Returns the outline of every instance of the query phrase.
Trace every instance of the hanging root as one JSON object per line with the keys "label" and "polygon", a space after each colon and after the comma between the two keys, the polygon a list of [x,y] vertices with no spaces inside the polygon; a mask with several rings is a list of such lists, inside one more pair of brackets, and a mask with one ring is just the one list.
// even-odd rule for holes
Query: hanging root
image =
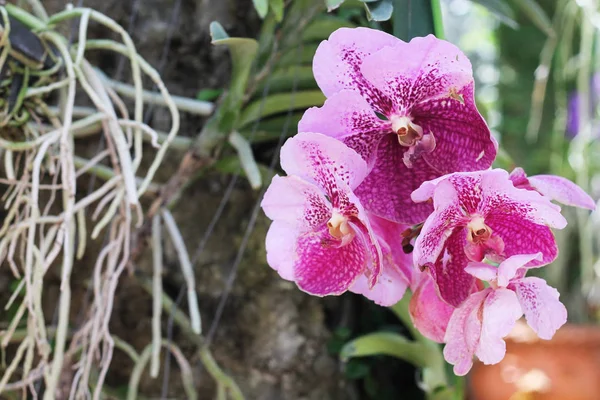
{"label": "hanging root", "polygon": [[[13,134],[0,137],[3,171],[0,182],[5,188],[1,203],[6,215],[0,227],[0,260],[20,283],[5,308],[17,309],[7,328],[0,332],[0,351],[12,343],[19,343],[15,356],[1,372],[0,397],[5,390],[33,389],[33,383],[43,378],[46,400],[70,393],[71,398],[100,398],[115,346],[129,354],[136,364],[131,377],[128,398],[135,398],[141,372],[149,361],[153,378],[158,376],[160,348],[164,346],[174,355],[180,366],[187,396],[196,399],[189,363],[177,347],[160,337],[161,310],[164,306],[161,278],[162,252],[160,225],[163,221],[177,249],[188,284],[192,334],[199,338],[200,321],[190,261],[171,214],[155,215],[153,223],[154,261],[155,269],[151,292],[153,296],[153,340],[141,354],[111,335],[108,327],[118,282],[130,260],[130,233],[144,221],[140,201],[144,194],[158,190],[153,178],[179,128],[179,108],[202,114],[212,112],[212,103],[171,98],[157,71],[139,56],[128,33],[113,20],[91,9],[73,8],[48,17],[40,1],[29,0],[37,17],[13,6],[0,7],[3,24],[0,46],[0,69],[8,73],[15,97],[10,99],[9,89],[0,86],[0,131]],[[72,308],[70,279],[75,261],[86,254],[88,235],[93,239],[102,234],[107,238],[97,257],[89,283],[92,294],[90,307],[85,312],[85,320],[76,331],[69,330]],[[110,51],[125,56],[131,65],[133,87],[112,81],[86,61],[86,54],[94,50]],[[49,268],[61,264],[61,282],[56,327],[47,329],[42,303],[45,276]],[[18,41],[10,41],[11,22],[23,24],[35,33],[42,46],[39,59],[22,57]],[[159,134],[143,122],[144,106],[149,102],[165,106],[171,114],[171,129]],[[75,139],[100,132],[104,137],[107,149],[88,160],[75,153]],[[121,37],[121,42],[110,40],[87,40],[87,29],[93,23],[102,25]],[[84,197],[77,185],[77,177],[95,175],[104,182]],[[236,385],[221,372],[205,349],[200,354],[212,371],[220,371],[235,398],[242,398]],[[79,31],[71,43],[54,28],[79,19]],[[150,141],[156,150],[146,169],[141,169],[144,140]],[[86,94],[93,107],[80,107],[74,103],[77,90]],[[158,88],[158,94],[144,91],[141,80],[144,75]],[[131,118],[119,94],[133,98],[133,114]]]}

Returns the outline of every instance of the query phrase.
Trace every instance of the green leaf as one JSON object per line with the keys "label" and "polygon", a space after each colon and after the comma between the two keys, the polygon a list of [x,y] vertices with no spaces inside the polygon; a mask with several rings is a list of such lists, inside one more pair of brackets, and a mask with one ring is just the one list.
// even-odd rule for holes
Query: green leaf
{"label": "green leaf", "polygon": [[258,129],[254,130],[252,124],[248,125],[239,132],[252,143],[259,143],[269,141],[275,141],[279,139],[285,126],[289,127],[288,128],[286,133],[288,137],[297,133],[297,126],[304,113],[303,111],[293,113],[289,116],[286,114],[269,118],[260,122]]}
{"label": "green leaf", "polygon": [[409,362],[418,367],[426,367],[428,357],[429,349],[421,343],[411,341],[402,336],[394,333],[384,332],[380,332],[365,335],[346,344],[340,353],[340,357],[343,361],[355,357],[362,357],[378,355],[387,355],[399,358]]}
{"label": "green leaf", "polygon": [[216,113],[212,119],[205,125],[204,130],[209,134],[203,134],[204,138],[199,140],[206,146],[206,142],[212,143],[220,134],[229,134],[235,127],[244,98],[249,77],[258,48],[258,44],[256,40],[248,38],[230,38],[223,27],[217,22],[212,22],[210,26],[212,41],[213,45],[226,45],[229,49],[232,61],[232,69],[229,89]]}
{"label": "green leaf", "polygon": [[304,109],[313,106],[322,105],[325,99],[323,93],[318,89],[313,91],[304,91],[292,93],[286,93],[269,96],[263,99],[259,99],[249,104],[242,112],[238,126],[240,128],[260,118],[291,110]]}
{"label": "green leaf", "polygon": [[368,364],[355,360],[353,360],[347,364],[344,369],[344,375],[346,379],[351,380],[355,380],[360,379],[366,377],[369,373],[371,368]]}
{"label": "green leaf", "polygon": [[340,6],[344,1],[345,0],[325,0],[326,8],[327,6],[327,11],[330,12],[334,10]]}
{"label": "green leaf", "polygon": [[307,27],[302,34],[302,39],[304,42],[319,41],[319,42],[326,39],[336,30],[343,27],[355,27],[356,25],[348,21],[341,18],[330,16],[318,18]]}
{"label": "green leaf", "polygon": [[284,8],[284,0],[270,0],[270,7],[277,22],[281,22],[283,20]]}
{"label": "green leaf", "polygon": [[206,101],[211,101],[215,100],[222,94],[223,90],[224,89],[202,89],[197,93],[196,98],[197,100]]}
{"label": "green leaf", "polygon": [[375,1],[368,1],[364,2],[367,12],[367,16],[369,20],[376,21],[386,21],[390,19],[392,15],[393,9],[392,0],[379,0]]}
{"label": "green leaf", "polygon": [[555,37],[555,32],[552,23],[550,19],[545,12],[538,3],[534,0],[512,0],[531,21],[541,30],[550,37]]}
{"label": "green leaf", "polygon": [[265,18],[267,14],[269,6],[269,4],[268,0],[253,0],[253,3],[256,10],[261,19]]}
{"label": "green leaf", "polygon": [[255,190],[259,189],[262,185],[262,178],[251,147],[249,142],[239,133],[234,131],[229,136],[229,142],[232,147],[234,147],[237,152],[240,164],[252,188]]}
{"label": "green leaf", "polygon": [[433,10],[431,1],[395,0],[393,12],[393,32],[395,36],[405,41],[409,41],[413,38],[419,36],[425,36],[429,34],[435,34],[435,31]]}
{"label": "green leaf", "polygon": [[311,66],[296,66],[292,66],[276,69],[271,75],[256,88],[255,94],[261,95],[265,86],[269,85],[269,93],[274,93],[286,91],[291,91],[294,87],[298,90],[315,89],[317,85],[314,79]]}
{"label": "green leaf", "polygon": [[301,64],[306,64],[311,65],[314,55],[319,44],[304,44],[300,50],[300,51],[296,48],[292,48],[288,50],[283,52],[281,57],[277,63],[277,67],[289,66]]}
{"label": "green leaf", "polygon": [[516,30],[519,26],[515,19],[515,14],[513,10],[506,1],[502,0],[471,0],[474,2],[484,7],[501,22],[510,27]]}

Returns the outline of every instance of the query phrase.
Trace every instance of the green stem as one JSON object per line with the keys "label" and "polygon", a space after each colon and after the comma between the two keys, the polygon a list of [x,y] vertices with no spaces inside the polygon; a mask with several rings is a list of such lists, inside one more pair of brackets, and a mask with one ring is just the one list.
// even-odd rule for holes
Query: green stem
{"label": "green stem", "polygon": [[423,372],[423,383],[426,391],[430,397],[435,395],[433,394],[438,388],[448,386],[449,382],[446,375],[446,364],[439,344],[432,341],[423,336],[415,327],[410,316],[409,309],[409,303],[412,295],[408,290],[400,301],[390,308],[394,313],[403,323],[410,332],[414,340],[422,344],[426,350],[424,357],[425,358]]}

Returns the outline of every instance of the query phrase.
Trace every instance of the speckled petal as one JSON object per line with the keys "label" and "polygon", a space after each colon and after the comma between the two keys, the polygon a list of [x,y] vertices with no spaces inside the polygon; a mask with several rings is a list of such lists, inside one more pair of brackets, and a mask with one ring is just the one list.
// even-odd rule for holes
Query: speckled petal
{"label": "speckled petal", "polygon": [[432,133],[436,140],[436,147],[434,151],[423,156],[428,163],[443,174],[459,171],[475,171],[487,169],[491,166],[496,156],[498,144],[491,134],[489,129],[477,109],[474,102],[473,83],[470,83],[460,91],[463,101],[451,98],[429,100],[412,108],[413,122],[420,125],[425,133]]}
{"label": "speckled petal", "polygon": [[327,200],[323,192],[319,190],[316,186],[304,181],[298,177],[292,176],[284,177],[274,176],[262,200],[261,205],[265,213],[270,219],[284,221],[300,230],[312,229],[321,226],[326,223],[331,216],[331,204]]}
{"label": "speckled petal", "polygon": [[302,132],[319,132],[340,140],[361,155],[371,168],[375,161],[376,151],[380,141],[385,135],[391,133],[391,127],[389,121],[384,121],[379,118],[364,98],[356,91],[344,90],[330,96],[322,107],[312,107],[306,111],[299,123],[298,130]]}
{"label": "speckled petal", "polygon": [[413,294],[410,301],[409,308],[412,321],[421,334],[430,339],[439,343],[443,342],[447,326],[454,309],[455,308],[442,301],[437,293],[435,284],[429,274],[425,273],[420,273],[416,279],[417,283],[413,288]]}
{"label": "speckled petal", "polygon": [[471,64],[467,58],[457,47],[446,41],[430,36],[413,38],[409,43],[399,41],[392,47],[385,47],[369,56],[364,57],[361,70],[366,79],[394,102],[394,112],[410,111],[414,105],[433,99],[444,98],[449,98],[451,93],[461,89],[473,81]]}
{"label": "speckled petal", "polygon": [[[474,214],[479,211],[481,200],[481,187],[482,171],[477,172],[452,173],[424,183],[410,195],[414,201],[421,202],[433,197],[436,210],[439,210],[451,203],[455,203],[463,209],[465,213]],[[439,195],[436,194],[440,191]],[[453,188],[452,190],[449,185]]]}
{"label": "speckled petal", "polygon": [[403,296],[408,286],[408,281],[400,269],[395,264],[390,253],[385,251],[383,253],[383,267],[375,285],[370,289],[368,279],[363,273],[349,290],[355,293],[360,294],[375,302],[376,304],[387,307],[396,304]]}
{"label": "speckled petal", "polygon": [[338,295],[348,290],[356,280],[372,262],[370,253],[360,240],[353,240],[345,246],[341,246],[332,239],[328,232],[326,226],[321,230],[304,234],[298,238],[295,248],[294,278],[299,288],[308,293],[317,296]]}
{"label": "speckled petal", "polygon": [[[434,263],[439,257],[446,244],[446,241],[453,232],[460,226],[464,226],[463,221],[463,212],[457,199],[457,195],[456,191],[449,181],[441,182],[435,193],[435,201],[436,209],[427,219],[423,225],[420,233],[415,242],[413,253],[414,262],[416,266],[423,266]],[[447,203],[440,205],[437,201]]]}
{"label": "speckled petal", "polygon": [[416,264],[423,267],[427,267],[429,272],[436,283],[440,297],[449,304],[455,307],[460,306],[463,302],[476,288],[476,282],[474,277],[465,271],[465,268],[469,262],[464,250],[466,242],[466,232],[464,228],[456,228],[450,235],[445,242],[445,246],[435,262],[426,264]]}
{"label": "speckled petal", "polygon": [[281,166],[288,175],[295,175],[315,184],[326,192],[330,196],[335,192],[338,185],[337,181],[341,181],[353,189],[360,184],[368,173],[366,162],[353,150],[334,138],[318,133],[306,133],[302,132],[287,140],[281,150]]}
{"label": "speckled petal", "polygon": [[567,311],[563,304],[559,301],[559,294],[557,290],[551,287],[542,279],[535,277],[527,277],[513,283],[508,287],[514,290],[523,309],[527,322],[540,338],[548,340],[552,338],[557,330],[567,321]]}
{"label": "speckled petal", "polygon": [[387,46],[393,46],[400,40],[379,30],[359,27],[361,28],[341,28],[332,33],[328,40],[322,42],[317,49],[313,61],[313,72],[318,85],[327,97],[345,89],[350,89],[359,92],[377,111],[387,114],[391,108],[391,101],[379,90],[375,88],[364,77],[360,68],[365,57]]}
{"label": "speckled petal", "polygon": [[595,208],[595,202],[582,188],[565,178],[559,176],[549,175],[538,175],[529,177],[530,184],[539,192],[543,195],[562,204],[594,210]]}
{"label": "speckled petal", "polygon": [[473,294],[466,299],[462,305],[455,310],[450,319],[445,336],[445,340],[446,344],[443,351],[444,358],[451,364],[454,365],[454,373],[458,376],[463,376],[467,374],[473,365],[473,356],[477,348],[481,334],[482,324],[480,317],[484,300],[492,290],[488,288],[482,291]]}
{"label": "speckled petal", "polygon": [[490,294],[486,297],[483,305],[481,334],[475,354],[485,365],[495,364],[499,362],[503,359],[506,352],[506,345],[503,338],[509,334],[516,322],[523,314],[517,297],[513,291],[504,288],[500,288],[490,292]]}
{"label": "speckled petal", "polygon": [[381,217],[398,223],[413,224],[423,222],[434,208],[428,203],[415,204],[410,197],[410,193],[420,186],[422,182],[437,177],[437,172],[433,170],[422,160],[417,160],[413,169],[408,169],[403,162],[403,155],[406,150],[399,145],[394,135],[389,135],[380,142],[377,154],[377,160],[371,172],[355,192],[360,199],[365,209]]}
{"label": "speckled petal", "polygon": [[399,269],[406,282],[411,282],[414,271],[413,260],[412,254],[406,254],[400,244],[402,240],[402,233],[410,227],[408,225],[400,224],[378,217],[371,213],[367,213],[369,222],[372,230],[383,251],[390,254],[397,269]]}
{"label": "speckled petal", "polygon": [[540,252],[544,255],[541,261],[533,260],[530,263],[531,266],[536,266],[548,264],[556,258],[558,251],[554,236],[550,228],[530,222],[517,215],[498,214],[490,214],[486,219],[486,224],[491,228],[494,233],[503,239],[504,243],[504,255],[507,257],[520,254],[532,254]]}
{"label": "speckled petal", "polygon": [[[486,218],[486,224],[489,218],[502,219],[504,215],[515,217],[538,224],[547,225],[554,228],[561,229],[565,227],[567,223],[566,219],[560,214],[560,207],[552,203],[546,198],[534,191],[522,190],[515,188],[506,171],[499,169],[482,172],[481,185],[481,191],[483,198],[480,208],[480,213]],[[521,254],[536,253],[536,251],[524,251],[515,254]]]}

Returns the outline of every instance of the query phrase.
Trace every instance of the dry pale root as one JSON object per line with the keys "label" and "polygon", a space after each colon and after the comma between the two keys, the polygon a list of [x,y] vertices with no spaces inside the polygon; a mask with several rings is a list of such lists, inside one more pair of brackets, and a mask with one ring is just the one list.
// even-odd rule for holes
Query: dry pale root
{"label": "dry pale root", "polygon": [[[179,108],[205,115],[212,111],[212,104],[171,97],[157,72],[139,56],[128,33],[113,20],[91,9],[72,8],[48,17],[40,1],[29,0],[34,15],[10,6],[0,8],[5,27],[0,44],[0,67],[7,62],[10,46],[8,13],[25,21],[39,33],[40,38],[58,50],[61,73],[58,80],[26,88],[23,107],[28,108],[32,116],[22,127],[25,139],[20,141],[0,139],[4,176],[0,176],[0,184],[6,187],[1,202],[7,216],[0,228],[0,260],[20,282],[5,308],[16,307],[14,318],[0,334],[0,345],[4,350],[9,344],[19,343],[15,356],[2,372],[0,391],[33,390],[35,382],[44,379],[45,398],[100,398],[115,347],[129,355],[136,364],[131,376],[128,398],[135,398],[140,377],[148,361],[152,377],[158,376],[160,348],[164,346],[173,353],[179,365],[188,398],[196,398],[189,363],[177,347],[161,338],[161,311],[172,304],[162,291],[161,273],[163,231],[167,233],[176,248],[188,287],[189,319],[182,313],[177,314],[176,320],[199,346],[198,355],[219,385],[219,393],[238,399],[243,397],[234,382],[221,371],[203,345],[194,278],[189,257],[178,228],[168,211],[154,216],[152,242],[154,269],[152,282],[144,286],[153,296],[152,341],[141,354],[111,334],[108,327],[118,282],[130,259],[130,238],[133,230],[144,221],[140,200],[145,193],[157,190],[153,178],[170,144],[175,140],[179,127]],[[98,238],[101,234],[106,235],[105,245],[98,255],[89,282],[92,294],[91,304],[85,315],[85,321],[75,332],[69,329],[69,314],[72,309],[70,279],[74,262],[86,253],[86,240]],[[128,57],[132,74],[133,86],[112,81],[86,61],[86,53],[97,49],[112,51]],[[61,263],[61,283],[56,327],[48,328],[42,306],[42,296],[47,270],[56,263]],[[167,133],[158,133],[143,122],[144,105],[149,102],[166,107],[171,113],[171,130]],[[105,136],[106,149],[88,161],[75,153],[74,143],[77,138],[98,133]],[[90,23],[101,24],[120,36],[121,42],[109,40],[87,40],[87,30]],[[105,182],[88,194],[77,188],[77,177],[91,173]],[[79,21],[78,33],[71,43],[53,28]],[[142,143],[148,140],[156,150],[147,170],[140,169],[143,156]],[[85,108],[75,104],[75,92],[82,89],[94,106]],[[158,94],[145,91],[141,85],[145,74],[158,89]],[[134,104],[132,117],[119,95],[132,97]],[[59,104],[45,104],[48,93],[58,93]],[[88,228],[86,216],[95,224]]]}

